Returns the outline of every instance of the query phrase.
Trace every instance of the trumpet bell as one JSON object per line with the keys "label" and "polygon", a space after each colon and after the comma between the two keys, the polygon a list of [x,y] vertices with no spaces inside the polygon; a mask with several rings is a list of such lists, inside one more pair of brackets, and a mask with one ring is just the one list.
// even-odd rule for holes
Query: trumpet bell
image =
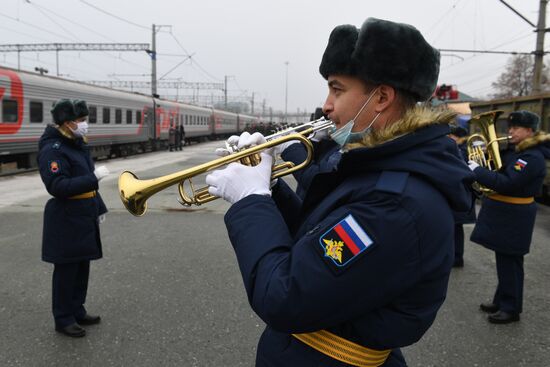
{"label": "trumpet bell", "polygon": [[144,215],[147,209],[147,198],[136,188],[139,184],[141,180],[138,179],[136,175],[129,171],[123,171],[119,177],[118,184],[120,197],[123,204],[130,213],[137,217]]}

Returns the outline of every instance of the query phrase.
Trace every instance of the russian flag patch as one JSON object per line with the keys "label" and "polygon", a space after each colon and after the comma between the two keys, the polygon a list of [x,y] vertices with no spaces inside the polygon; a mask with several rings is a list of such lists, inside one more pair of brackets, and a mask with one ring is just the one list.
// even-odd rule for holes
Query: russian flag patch
{"label": "russian flag patch", "polygon": [[325,257],[333,262],[339,268],[345,267],[348,263],[372,245],[373,241],[363,228],[357,222],[353,216],[349,214],[321,236],[319,242]]}
{"label": "russian flag patch", "polygon": [[518,159],[514,165],[514,169],[517,171],[522,171],[525,167],[527,164],[527,162],[521,159]]}

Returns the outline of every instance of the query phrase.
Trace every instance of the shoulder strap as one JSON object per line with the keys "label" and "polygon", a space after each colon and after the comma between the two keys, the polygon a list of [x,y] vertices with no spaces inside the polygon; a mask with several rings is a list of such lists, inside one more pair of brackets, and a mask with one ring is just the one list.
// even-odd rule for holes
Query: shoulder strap
{"label": "shoulder strap", "polygon": [[393,171],[384,171],[380,174],[374,190],[381,191],[396,194],[401,194],[404,190],[409,176],[409,172]]}

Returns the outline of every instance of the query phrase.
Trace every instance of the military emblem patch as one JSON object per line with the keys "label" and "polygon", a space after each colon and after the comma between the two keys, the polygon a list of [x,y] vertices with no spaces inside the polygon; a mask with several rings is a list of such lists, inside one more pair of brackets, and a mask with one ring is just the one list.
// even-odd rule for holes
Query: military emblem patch
{"label": "military emblem patch", "polygon": [[527,162],[521,159],[519,159],[515,162],[514,167],[514,169],[517,171],[522,171],[525,167],[527,164]]}
{"label": "military emblem patch", "polygon": [[353,259],[372,245],[373,241],[358,223],[351,214],[340,221],[334,226],[320,237],[319,242],[325,257],[331,260],[337,267],[344,267]]}
{"label": "military emblem patch", "polygon": [[60,169],[60,166],[58,161],[51,161],[49,162],[50,172],[53,173],[58,173]]}

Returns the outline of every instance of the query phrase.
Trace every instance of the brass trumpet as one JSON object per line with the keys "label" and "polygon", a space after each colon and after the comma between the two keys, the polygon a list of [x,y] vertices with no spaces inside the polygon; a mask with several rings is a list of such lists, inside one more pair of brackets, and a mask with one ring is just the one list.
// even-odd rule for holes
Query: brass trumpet
{"label": "brass trumpet", "polygon": [[[304,145],[307,151],[307,156],[305,160],[297,165],[291,162],[283,162],[273,166],[271,179],[275,179],[292,173],[305,167],[311,162],[313,155],[313,146],[310,139],[315,132],[332,129],[334,124],[331,120],[321,119],[303,124],[297,127],[285,130],[266,137],[267,142],[238,151],[235,151],[230,155],[213,160],[191,168],[153,179],[141,180],[133,173],[129,171],[123,171],[119,177],[118,184],[120,197],[127,210],[135,216],[143,216],[147,209],[147,200],[153,195],[177,183],[180,198],[179,203],[186,206],[199,205],[219,198],[208,193],[208,186],[195,190],[191,178],[216,169],[233,162],[238,162],[248,165],[257,165],[260,160],[259,153],[264,150],[292,140],[296,140]],[[184,186],[188,180],[192,194],[187,194]]]}

